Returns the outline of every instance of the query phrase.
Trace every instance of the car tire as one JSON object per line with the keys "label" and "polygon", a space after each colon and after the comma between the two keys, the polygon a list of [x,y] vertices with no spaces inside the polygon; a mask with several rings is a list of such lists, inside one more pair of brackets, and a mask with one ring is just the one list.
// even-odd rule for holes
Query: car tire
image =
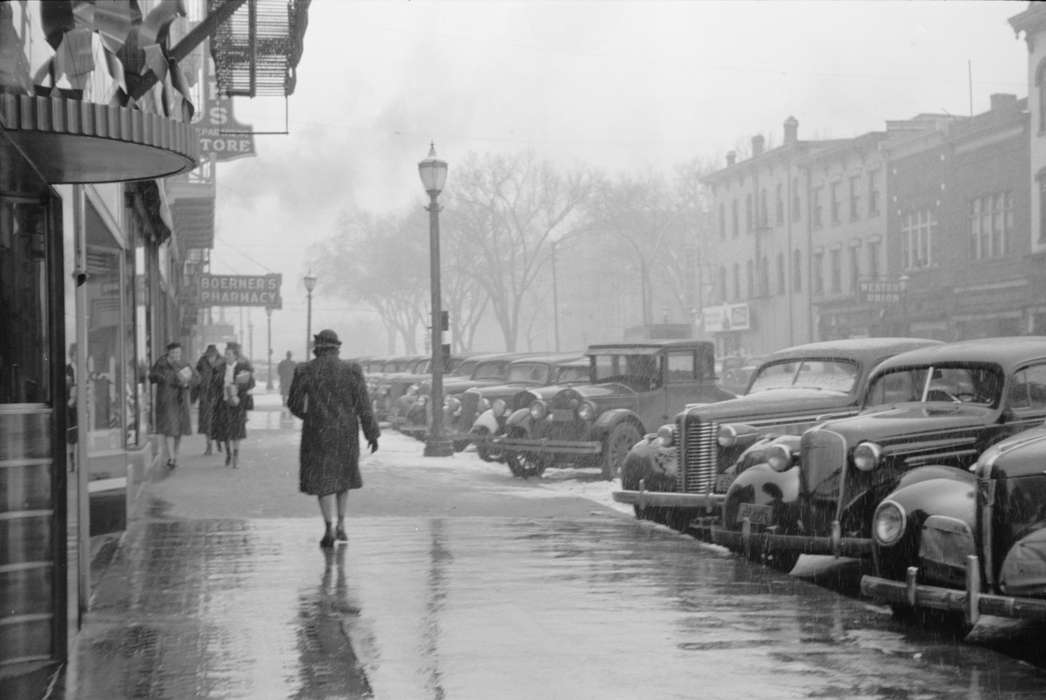
{"label": "car tire", "polygon": [[604,442],[602,462],[602,474],[604,479],[609,481],[619,477],[629,450],[642,438],[639,430],[631,423],[625,423],[617,424],[610,432]]}
{"label": "car tire", "polygon": [[523,453],[506,453],[505,460],[513,476],[525,479],[532,477],[538,477],[543,474],[548,465],[547,460],[534,455]]}

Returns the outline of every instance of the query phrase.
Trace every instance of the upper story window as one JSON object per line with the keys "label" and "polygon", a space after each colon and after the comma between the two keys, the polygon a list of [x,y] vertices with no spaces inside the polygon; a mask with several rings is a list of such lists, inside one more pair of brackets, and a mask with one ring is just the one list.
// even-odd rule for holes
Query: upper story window
{"label": "upper story window", "polygon": [[970,259],[981,259],[1005,256],[1013,232],[1014,214],[1014,201],[1012,192],[1002,192],[984,195],[970,200],[969,207],[970,239]]}
{"label": "upper story window", "polygon": [[833,182],[830,186],[830,206],[831,220],[833,224],[839,224],[841,219],[840,212],[841,206],[839,189],[840,191],[840,182]]}
{"label": "upper story window", "polygon": [[760,262],[759,267],[760,276],[759,283],[759,294],[764,297],[769,296],[770,285],[769,276],[769,265],[767,257],[763,257]]}
{"label": "upper story window", "polygon": [[745,229],[746,233],[751,233],[753,229],[753,202],[751,192],[745,196]]}
{"label": "upper story window", "polygon": [[867,214],[869,217],[876,216],[880,213],[880,206],[879,173],[879,168],[868,170],[868,195]]}
{"label": "upper story window", "polygon": [[811,266],[812,290],[812,294],[824,294],[823,261],[823,253],[815,253],[812,258]]}
{"label": "upper story window", "polygon": [[915,269],[930,266],[934,263],[933,248],[933,240],[937,222],[934,214],[929,208],[913,212],[907,212],[902,221],[902,234],[901,241],[903,269]]}
{"label": "upper story window", "polygon": [[792,183],[792,219],[793,223],[801,221],[802,204],[800,195],[799,178],[793,178]]}
{"label": "upper story window", "polygon": [[842,288],[841,276],[841,250],[837,249],[830,250],[830,291],[833,293],[840,293]]}
{"label": "upper story window", "polygon": [[765,227],[769,224],[767,200],[767,193],[765,189],[761,189],[759,193],[759,206],[758,227]]}
{"label": "upper story window", "polygon": [[878,241],[872,241],[867,244],[868,258],[868,276],[872,279],[876,279],[879,277],[880,263],[879,265],[881,245]]}
{"label": "upper story window", "polygon": [[1035,74],[1035,85],[1038,98],[1037,102],[1038,110],[1037,120],[1038,124],[1037,129],[1040,135],[1046,133],[1046,59],[1040,62]]}
{"label": "upper story window", "polygon": [[787,276],[785,262],[785,257],[784,253],[778,253],[777,258],[777,294],[784,295],[786,291]]}
{"label": "upper story window", "polygon": [[783,185],[779,182],[776,186],[775,211],[776,214],[775,219],[777,225],[783,225],[784,221],[784,208]]}
{"label": "upper story window", "polygon": [[849,213],[851,222],[858,221],[860,217],[859,207],[860,203],[860,180],[859,176],[851,176],[849,179]]}
{"label": "upper story window", "polygon": [[857,295],[859,291],[860,274],[859,253],[859,247],[852,245],[849,249],[849,292],[853,295]]}
{"label": "upper story window", "polygon": [[718,227],[720,238],[726,238],[726,227],[725,204],[721,202],[718,207]]}
{"label": "upper story window", "polygon": [[755,283],[754,264],[752,260],[748,260],[746,263],[746,267],[747,297],[751,298],[755,296]]}
{"label": "upper story window", "polygon": [[740,266],[738,263],[734,263],[733,268],[733,299],[736,301],[741,299],[741,279]]}
{"label": "upper story window", "polygon": [[738,199],[732,200],[731,215],[731,225],[732,237],[738,237],[739,230]]}
{"label": "upper story window", "polygon": [[798,292],[802,292],[802,257],[799,249],[795,249],[793,253],[792,278],[793,276],[793,291]]}
{"label": "upper story window", "polygon": [[811,223],[813,228],[817,229],[823,227],[822,211],[821,196],[823,187],[815,187],[811,192],[811,199],[810,203],[811,213]]}

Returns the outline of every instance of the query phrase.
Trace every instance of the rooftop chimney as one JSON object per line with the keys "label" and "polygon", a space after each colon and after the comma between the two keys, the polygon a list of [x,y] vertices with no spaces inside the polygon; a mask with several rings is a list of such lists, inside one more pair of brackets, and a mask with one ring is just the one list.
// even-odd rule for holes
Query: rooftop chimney
{"label": "rooftop chimney", "polygon": [[757,134],[752,137],[751,143],[752,158],[758,157],[763,154],[765,142],[763,135]]}
{"label": "rooftop chimney", "polygon": [[1000,93],[995,93],[990,95],[990,108],[992,112],[1001,111],[1016,111],[1018,102],[1016,94]]}
{"label": "rooftop chimney", "polygon": [[736,152],[732,150],[726,153],[726,157],[727,167],[731,167],[735,165],[736,161]]}
{"label": "rooftop chimney", "polygon": [[798,140],[797,132],[798,128],[798,122],[794,116],[789,116],[784,123],[784,145],[790,145],[796,143]]}

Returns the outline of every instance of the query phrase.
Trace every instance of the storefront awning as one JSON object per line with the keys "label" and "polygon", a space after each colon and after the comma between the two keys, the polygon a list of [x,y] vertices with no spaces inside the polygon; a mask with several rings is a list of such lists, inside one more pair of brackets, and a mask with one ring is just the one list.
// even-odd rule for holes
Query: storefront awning
{"label": "storefront awning", "polygon": [[8,139],[0,140],[0,161],[13,162],[16,158],[7,150],[17,148],[31,161],[50,184],[76,184],[126,181],[159,178],[187,171],[195,167],[199,159],[200,139],[196,129],[190,125],[141,111],[63,98],[10,94],[0,94],[0,119]]}

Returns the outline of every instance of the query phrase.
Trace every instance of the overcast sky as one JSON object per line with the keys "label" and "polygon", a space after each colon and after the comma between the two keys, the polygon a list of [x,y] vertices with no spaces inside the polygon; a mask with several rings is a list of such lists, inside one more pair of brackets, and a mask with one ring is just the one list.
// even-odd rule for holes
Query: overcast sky
{"label": "overcast sky", "polygon": [[[724,154],[762,132],[771,146],[781,142],[781,124],[789,114],[798,118],[800,138],[846,137],[884,128],[884,122],[930,111],[969,115],[971,87],[973,112],[986,111],[991,92],[1027,94],[1027,52],[1005,20],[1026,8],[1024,2],[353,2],[313,0],[296,89],[289,102],[289,136],[256,136],[257,157],[221,165],[218,172],[217,233],[212,270],[242,274],[282,272],[285,310],[273,315],[273,345],[278,357],[288,346],[300,358],[304,351],[304,291],[301,283],[308,245],[332,234],[339,212],[350,205],[377,212],[425,203],[416,168],[432,141],[451,167],[447,188],[453,188],[454,166],[469,152],[512,152],[528,150],[567,166],[585,163],[611,172],[670,167],[695,157],[722,161]],[[237,101],[237,118],[259,130],[283,130],[283,103]],[[321,279],[314,296],[313,330],[346,322],[347,302],[324,297]],[[264,314],[255,314],[255,325],[264,326]]]}

